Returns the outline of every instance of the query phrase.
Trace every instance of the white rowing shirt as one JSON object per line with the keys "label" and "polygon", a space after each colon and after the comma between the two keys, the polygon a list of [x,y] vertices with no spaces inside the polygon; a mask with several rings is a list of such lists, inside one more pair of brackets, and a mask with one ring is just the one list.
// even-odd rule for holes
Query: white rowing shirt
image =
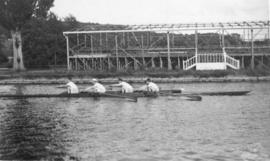
{"label": "white rowing shirt", "polygon": [[70,82],[66,84],[68,87],[67,89],[69,94],[75,94],[79,93],[79,89],[78,89],[77,85],[72,82]]}
{"label": "white rowing shirt", "polygon": [[133,93],[134,90],[132,86],[126,82],[121,82],[120,81],[119,86],[121,86],[122,89],[122,93]]}
{"label": "white rowing shirt", "polygon": [[158,85],[152,82],[149,82],[147,86],[147,91],[152,92],[159,92],[159,87],[157,86]]}
{"label": "white rowing shirt", "polygon": [[86,91],[93,92],[101,93],[105,93],[106,91],[105,87],[101,84],[97,82],[95,83],[94,84],[94,85],[86,89]]}

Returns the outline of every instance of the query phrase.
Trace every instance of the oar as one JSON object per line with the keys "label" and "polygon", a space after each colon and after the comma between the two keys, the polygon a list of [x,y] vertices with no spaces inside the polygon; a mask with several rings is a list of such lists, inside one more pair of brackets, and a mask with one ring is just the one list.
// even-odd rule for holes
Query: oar
{"label": "oar", "polygon": [[184,96],[182,98],[186,97],[187,99],[185,100],[194,101],[201,101],[202,99],[202,97],[198,95],[182,95]]}
{"label": "oar", "polygon": [[[163,93],[164,96],[168,95],[166,96],[180,97],[182,99],[188,100],[191,101],[201,101],[202,99],[203,98],[199,95],[191,94],[180,94],[182,93],[176,94],[177,93],[173,94]],[[162,93],[161,94],[162,96]]]}
{"label": "oar", "polygon": [[98,95],[103,96],[111,97],[118,98],[125,98],[131,100],[129,101],[137,102],[137,100],[138,100],[136,96],[125,95],[119,94],[105,93],[101,93]]}

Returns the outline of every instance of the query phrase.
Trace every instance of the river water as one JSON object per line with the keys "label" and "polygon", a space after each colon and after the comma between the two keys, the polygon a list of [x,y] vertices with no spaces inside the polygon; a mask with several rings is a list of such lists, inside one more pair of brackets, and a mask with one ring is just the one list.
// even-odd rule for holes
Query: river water
{"label": "river water", "polygon": [[[189,84],[161,84],[162,89],[175,89],[184,88],[186,92],[205,91],[252,90],[251,94],[244,96],[203,96],[202,101],[190,101],[175,97],[145,98],[139,98],[138,102],[131,102],[127,100],[115,98],[103,98],[99,100],[91,98],[40,98],[18,99],[6,99],[0,98],[0,160],[60,160],[121,161],[248,161],[270,161],[270,82],[266,83],[211,83]],[[32,86],[0,86],[0,94],[23,93],[27,94],[40,93],[60,93],[63,89],[57,89],[52,85],[36,85]]]}

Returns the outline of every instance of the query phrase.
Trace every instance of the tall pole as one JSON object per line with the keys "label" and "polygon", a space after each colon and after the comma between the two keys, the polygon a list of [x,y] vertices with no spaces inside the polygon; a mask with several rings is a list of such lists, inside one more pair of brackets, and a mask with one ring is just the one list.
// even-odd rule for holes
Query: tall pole
{"label": "tall pole", "polygon": [[168,70],[171,70],[172,69],[171,62],[170,48],[170,34],[171,33],[167,32],[167,49],[168,53],[167,57],[168,61]]}
{"label": "tall pole", "polygon": [[65,36],[66,40],[67,48],[66,47],[67,53],[67,70],[70,70],[70,66],[69,57],[69,40],[68,36]]}
{"label": "tall pole", "polygon": [[225,61],[227,61],[226,58],[225,45],[224,31],[224,28],[222,28],[222,48],[223,56],[224,60],[223,60],[225,64],[225,67],[227,62]]}
{"label": "tall pole", "polygon": [[198,55],[198,31],[196,28],[195,33],[195,56],[196,64],[198,61],[197,62]]}
{"label": "tall pole", "polygon": [[225,53],[225,44],[224,33],[224,29],[222,29],[222,52]]}
{"label": "tall pole", "polygon": [[145,69],[145,63],[146,65],[145,61],[144,48],[144,44],[143,35],[141,35],[141,48],[142,54],[143,66]]}
{"label": "tall pole", "polygon": [[[268,41],[269,42],[268,45],[270,46],[270,19],[268,20],[268,23],[267,23],[268,24]],[[270,5],[270,2],[269,2],[269,5]],[[267,11],[270,12],[270,11]],[[270,13],[269,14],[270,14]],[[270,15],[269,16],[270,16]]]}
{"label": "tall pole", "polygon": [[251,69],[254,69],[254,40],[253,29],[251,29]]}
{"label": "tall pole", "polygon": [[102,39],[102,33],[100,33],[100,53],[102,53],[102,46],[103,48]]}
{"label": "tall pole", "polygon": [[93,55],[94,50],[93,52],[93,39],[91,34],[90,39],[91,43],[90,41],[91,45],[91,52]]}
{"label": "tall pole", "polygon": [[80,42],[79,41],[79,34],[77,34],[77,44],[78,46]]}
{"label": "tall pole", "polygon": [[85,45],[85,49],[87,46],[87,37],[85,33],[84,37]]}
{"label": "tall pole", "polygon": [[115,36],[115,41],[116,55],[116,60],[117,70],[119,70],[119,62],[118,51],[118,47],[117,36]]}

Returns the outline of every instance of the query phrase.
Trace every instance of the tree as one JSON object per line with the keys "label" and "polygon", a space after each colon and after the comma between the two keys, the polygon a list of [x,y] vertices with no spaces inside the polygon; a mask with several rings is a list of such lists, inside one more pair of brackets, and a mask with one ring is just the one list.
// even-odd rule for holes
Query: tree
{"label": "tree", "polygon": [[23,61],[22,46],[22,39],[21,32],[24,25],[30,20],[34,17],[39,18],[46,18],[49,10],[53,5],[54,0],[0,0],[0,25],[1,25],[5,28],[10,31],[13,42],[13,69],[16,70],[23,70],[25,69]]}
{"label": "tree", "polygon": [[68,29],[74,29],[74,28],[78,27],[79,23],[76,19],[76,17],[74,17],[74,16],[70,14],[70,15],[64,18],[64,23],[66,23]]}
{"label": "tree", "polygon": [[75,17],[71,18],[64,18],[62,22],[58,16],[51,12],[50,12],[46,19],[36,18],[32,18],[23,28],[22,36],[24,39],[24,46],[23,50],[24,56],[25,61],[24,61],[26,68],[48,68],[54,65],[66,65],[66,41],[63,35],[63,31],[71,30],[72,28],[77,27],[74,25],[79,24]]}
{"label": "tree", "polygon": [[[22,35],[25,41],[23,50],[25,59],[25,66],[28,68],[47,68],[51,65],[58,63],[62,63],[60,61],[65,60],[66,59],[61,59],[62,55],[65,55],[65,40],[63,35],[64,25],[57,17],[57,16],[52,13],[45,19],[38,19],[34,18],[25,25],[23,30]],[[54,61],[57,56],[57,62]]]}

